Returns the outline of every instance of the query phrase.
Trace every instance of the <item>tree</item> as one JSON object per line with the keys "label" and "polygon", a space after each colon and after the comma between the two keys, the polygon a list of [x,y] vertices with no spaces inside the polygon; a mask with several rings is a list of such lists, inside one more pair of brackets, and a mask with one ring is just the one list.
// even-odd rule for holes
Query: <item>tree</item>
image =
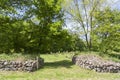
{"label": "tree", "polygon": [[[67,30],[63,29],[64,21],[64,12],[61,5],[62,5],[62,0],[13,0],[5,0],[2,2],[0,2],[0,7],[1,11],[0,18],[0,48],[1,46],[0,51],[2,53],[15,53],[23,52],[26,53],[46,53],[62,51],[66,51],[79,50],[77,49],[83,50],[83,47],[84,45],[81,39],[77,36],[69,33]],[[79,45],[78,43],[79,41]]]}
{"label": "tree", "polygon": [[94,36],[95,36],[97,37],[95,41],[97,42],[99,50],[102,52],[106,53],[110,50],[114,50],[118,48],[119,46],[120,48],[120,41],[119,43],[120,37],[120,22],[119,24],[120,18],[120,11],[115,9],[111,10],[110,8],[106,8],[105,10],[97,11],[95,15],[95,20],[96,22],[94,23],[97,23],[97,26],[94,30]]}
{"label": "tree", "polygon": [[93,22],[94,20],[94,12],[95,14],[96,10],[100,10],[101,8],[102,5],[103,7],[103,2],[106,2],[103,0],[65,0],[68,6],[66,7],[63,6],[66,12],[68,17],[70,17],[67,19],[72,19],[74,23],[75,21],[77,25],[78,23],[77,27],[78,25],[78,29],[79,27],[81,31],[79,32],[83,34],[81,35],[84,35],[86,43],[84,44],[86,44],[86,48],[90,50],[92,49],[92,43],[93,45],[92,40],[93,42],[92,38],[93,30],[94,26],[95,26]]}
{"label": "tree", "polygon": [[[4,25],[0,25],[1,34],[5,34],[0,36],[1,38],[1,46],[6,49],[1,49],[2,53],[3,52],[9,53],[11,49],[12,50],[15,52],[21,52],[21,50],[31,53],[40,53],[59,51],[63,50],[63,46],[68,38],[65,36],[69,36],[69,35],[66,30],[63,30],[62,27],[64,21],[63,16],[64,14],[61,7],[61,0],[28,0],[20,0],[22,1],[14,0],[16,1],[10,0],[6,0],[6,1],[2,7],[1,5],[1,9],[3,9],[2,16],[1,18],[2,22],[0,23],[4,24],[3,23],[3,20],[5,16]],[[13,10],[15,10],[15,12],[8,11],[7,14],[5,14],[6,12],[3,11],[8,10],[8,7],[12,7]],[[10,5],[5,8],[4,9],[4,5]],[[2,32],[3,28],[7,28],[4,31],[3,30]],[[6,42],[6,47],[5,45]]]}
{"label": "tree", "polygon": [[32,15],[32,18],[33,16],[35,20],[35,18],[37,19],[37,23],[34,23],[34,21],[32,21],[37,31],[35,34],[37,36],[33,36],[35,37],[33,41],[37,44],[36,47],[37,48],[39,49],[36,51],[45,52],[50,51],[55,37],[56,39],[60,37],[56,37],[59,36],[61,34],[62,30],[62,25],[63,21],[62,16],[63,18],[63,12],[62,14],[60,3],[61,3],[60,1],[62,0],[46,0],[48,1],[44,0],[33,0],[32,4],[29,10],[29,13],[27,13],[27,16]]}

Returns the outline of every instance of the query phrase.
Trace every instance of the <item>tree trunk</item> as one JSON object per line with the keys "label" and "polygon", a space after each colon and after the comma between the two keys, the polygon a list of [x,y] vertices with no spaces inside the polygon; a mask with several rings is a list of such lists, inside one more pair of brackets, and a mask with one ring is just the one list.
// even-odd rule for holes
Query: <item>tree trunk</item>
{"label": "tree trunk", "polygon": [[86,46],[89,51],[90,48],[89,41],[88,40],[88,36],[86,32],[85,36],[86,40]]}

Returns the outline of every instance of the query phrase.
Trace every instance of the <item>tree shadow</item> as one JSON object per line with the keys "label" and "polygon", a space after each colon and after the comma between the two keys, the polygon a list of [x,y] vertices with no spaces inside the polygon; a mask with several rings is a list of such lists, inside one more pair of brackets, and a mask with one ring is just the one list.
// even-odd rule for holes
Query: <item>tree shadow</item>
{"label": "tree shadow", "polygon": [[110,57],[112,57],[120,59],[120,54],[109,54]]}
{"label": "tree shadow", "polygon": [[71,61],[67,60],[61,60],[63,61],[50,62],[46,62],[44,63],[44,67],[51,68],[61,68],[59,67],[71,68],[71,67],[73,64]]}

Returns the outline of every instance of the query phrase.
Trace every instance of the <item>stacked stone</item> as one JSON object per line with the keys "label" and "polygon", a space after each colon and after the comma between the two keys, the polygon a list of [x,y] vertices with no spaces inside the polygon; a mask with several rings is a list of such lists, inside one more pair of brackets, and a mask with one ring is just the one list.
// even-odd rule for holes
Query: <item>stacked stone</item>
{"label": "stacked stone", "polygon": [[[37,70],[37,69],[42,67],[44,63],[44,60],[41,58],[38,59],[40,60],[35,60],[21,61],[7,61],[1,60],[0,63],[0,70],[1,70],[4,71],[2,70],[9,71],[27,71],[31,72]],[[38,66],[40,67],[37,67]]]}
{"label": "stacked stone", "polygon": [[77,65],[83,68],[89,69],[92,70],[99,72],[105,72],[116,73],[120,73],[120,63],[118,63],[116,62],[103,60],[103,59],[97,56],[93,55],[82,55],[80,56],[75,56],[72,58],[72,62]]}

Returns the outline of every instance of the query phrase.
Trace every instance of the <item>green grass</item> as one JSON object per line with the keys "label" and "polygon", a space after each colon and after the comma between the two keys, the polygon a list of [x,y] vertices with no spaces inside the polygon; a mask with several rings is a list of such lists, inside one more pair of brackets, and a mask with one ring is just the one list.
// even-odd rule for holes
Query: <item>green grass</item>
{"label": "green grass", "polygon": [[34,59],[36,55],[23,54],[19,53],[16,53],[12,54],[0,54],[0,60],[25,60]]}
{"label": "green grass", "polygon": [[120,62],[120,53],[114,52],[113,52],[106,54],[102,54],[99,52],[94,52],[90,51],[92,52],[74,52],[79,55],[84,54],[93,54],[99,56],[101,56],[103,59],[117,62]]}
{"label": "green grass", "polygon": [[81,68],[80,67],[73,64],[72,65],[71,58],[74,53],[68,53],[66,54],[51,54],[41,55],[41,57],[45,59],[45,64],[43,68],[31,73],[27,72],[21,72],[17,71],[19,72],[7,71],[0,71],[0,80],[120,80],[120,73],[99,73],[89,70],[88,70]]}

